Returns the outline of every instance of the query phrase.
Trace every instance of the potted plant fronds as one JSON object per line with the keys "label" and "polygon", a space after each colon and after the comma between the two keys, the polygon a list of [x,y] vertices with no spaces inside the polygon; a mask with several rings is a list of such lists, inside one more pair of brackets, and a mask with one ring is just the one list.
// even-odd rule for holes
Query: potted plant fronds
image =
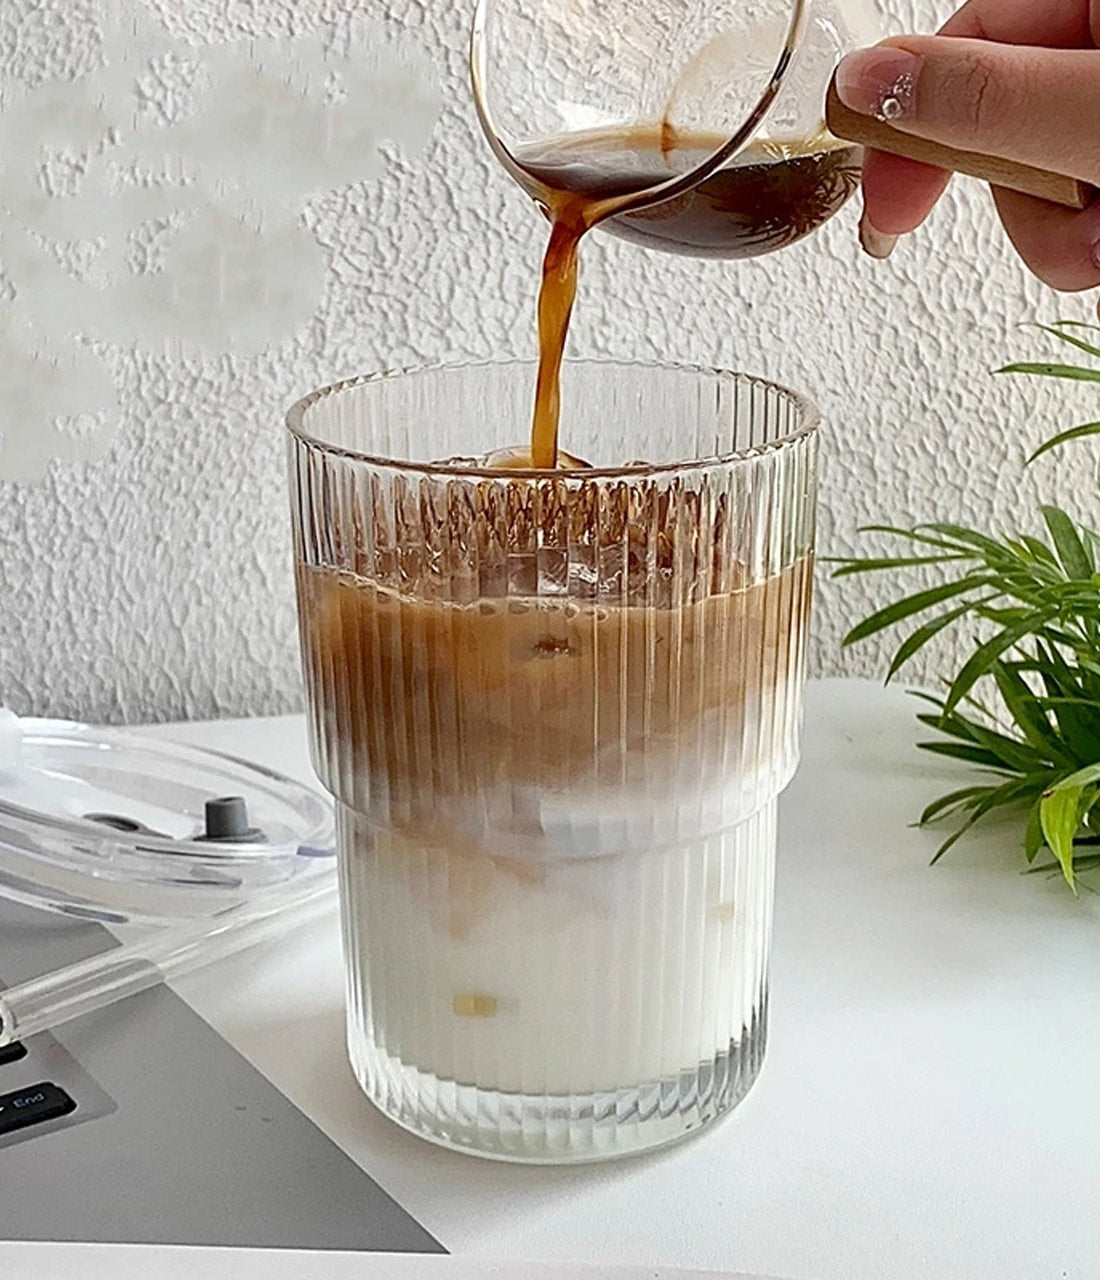
{"label": "potted plant fronds", "polygon": [[[894,626],[906,629],[886,675],[888,681],[941,632],[965,627],[974,639],[967,657],[940,695],[918,694],[926,708],[917,718],[938,736],[919,744],[924,750],[974,766],[983,776],[927,805],[920,822],[954,821],[954,830],[939,848],[934,862],[974,825],[995,811],[1014,810],[1020,814],[1025,856],[1035,870],[1059,870],[1072,888],[1079,873],[1100,866],[1100,533],[1051,504],[1041,507],[1041,526],[1031,534],[1000,535],[947,523],[932,523],[908,529],[878,526],[860,531],[889,537],[898,548],[894,555],[839,561],[835,577],[929,566],[941,580],[881,608],[850,631],[844,643],[851,646]],[[1031,363],[1011,365],[999,372],[1100,384],[1100,328],[1063,321],[1042,330],[1087,359],[1083,364]],[[1051,450],[1100,433],[1100,422],[1092,422],[1064,431],[1035,451],[1028,463]]]}

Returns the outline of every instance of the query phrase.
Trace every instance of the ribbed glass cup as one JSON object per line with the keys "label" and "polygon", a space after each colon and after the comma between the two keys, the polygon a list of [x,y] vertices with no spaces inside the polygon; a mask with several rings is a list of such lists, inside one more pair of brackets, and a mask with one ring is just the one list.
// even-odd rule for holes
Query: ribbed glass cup
{"label": "ribbed glass cup", "polygon": [[765,1046],[777,798],[797,767],[814,538],[816,414],[802,397],[751,377],[701,369],[577,361],[564,372],[563,444],[590,467],[546,472],[493,469],[486,456],[523,440],[535,375],[530,363],[490,364],[364,378],[316,393],[290,412],[290,457],[302,648],[315,768],[337,801],[351,1062],[365,1093],[390,1118],[431,1140],[469,1152],[528,1162],[602,1159],[667,1143],[729,1112],[756,1079]]}

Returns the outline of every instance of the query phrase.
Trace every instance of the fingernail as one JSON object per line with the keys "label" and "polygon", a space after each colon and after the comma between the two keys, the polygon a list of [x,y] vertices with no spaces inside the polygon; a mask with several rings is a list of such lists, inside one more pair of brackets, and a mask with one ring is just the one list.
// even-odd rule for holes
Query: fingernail
{"label": "fingernail", "polygon": [[881,232],[873,225],[865,211],[860,221],[859,232],[860,242],[864,250],[868,255],[877,260],[886,260],[891,256],[898,241],[899,237],[885,234]]}
{"label": "fingernail", "polygon": [[848,54],[838,66],[836,84],[839,98],[851,110],[888,122],[899,121],[913,113],[916,81],[921,59],[906,50],[890,46],[878,46]]}

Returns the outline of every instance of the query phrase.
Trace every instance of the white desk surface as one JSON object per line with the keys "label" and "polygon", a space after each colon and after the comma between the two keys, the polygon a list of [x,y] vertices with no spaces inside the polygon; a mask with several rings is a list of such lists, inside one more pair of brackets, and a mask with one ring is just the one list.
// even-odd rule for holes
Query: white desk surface
{"label": "white desk surface", "polygon": [[[1100,898],[1085,892],[1077,901],[1054,879],[1021,876],[1017,828],[995,828],[927,867],[941,835],[908,826],[929,799],[965,781],[965,770],[917,752],[913,700],[870,683],[830,681],[809,686],[803,768],[782,801],[770,1041],[760,1081],[732,1118],[679,1147],[651,1157],[576,1170],[499,1165],[435,1149],[383,1120],[360,1095],[344,1056],[341,951],[335,915],[277,949],[247,954],[179,984],[183,997],[456,1254],[493,1258],[634,1263],[756,1272],[807,1280],[1096,1280],[1100,1262]],[[224,749],[311,779],[301,718],[163,727],[156,732]]]}

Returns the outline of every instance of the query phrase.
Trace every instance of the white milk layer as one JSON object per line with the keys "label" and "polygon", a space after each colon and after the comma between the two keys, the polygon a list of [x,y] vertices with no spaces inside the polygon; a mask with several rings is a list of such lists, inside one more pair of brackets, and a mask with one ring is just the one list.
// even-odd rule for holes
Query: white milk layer
{"label": "white milk layer", "polygon": [[545,861],[501,859],[434,848],[379,828],[344,808],[342,866],[346,940],[352,971],[352,1034],[365,1037],[363,1057],[371,1061],[371,1043],[392,1061],[447,1082],[512,1093],[555,1096],[618,1091],[694,1071],[726,1054],[760,1018],[765,999],[775,848],[775,802],[725,832],[662,848],[642,843],[635,852]]}

